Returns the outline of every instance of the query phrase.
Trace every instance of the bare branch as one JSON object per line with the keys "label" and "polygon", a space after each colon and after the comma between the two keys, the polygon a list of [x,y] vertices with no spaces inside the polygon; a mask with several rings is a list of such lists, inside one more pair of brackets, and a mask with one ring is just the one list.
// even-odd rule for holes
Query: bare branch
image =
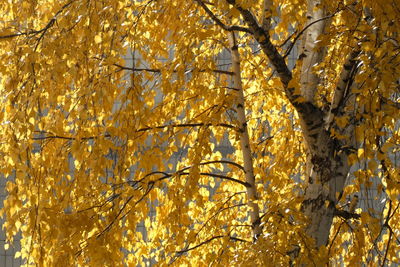
{"label": "bare branch", "polygon": [[36,34],[42,31],[43,30],[41,30],[37,31],[25,32],[12,34],[1,36],[0,35],[0,39],[4,39],[16,37],[24,35],[27,35]]}

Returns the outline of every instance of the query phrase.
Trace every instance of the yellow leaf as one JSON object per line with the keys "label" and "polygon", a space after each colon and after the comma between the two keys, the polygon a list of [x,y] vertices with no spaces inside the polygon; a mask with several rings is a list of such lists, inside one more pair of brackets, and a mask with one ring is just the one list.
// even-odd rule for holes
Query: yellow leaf
{"label": "yellow leaf", "polygon": [[95,38],[95,43],[98,44],[102,42],[102,39],[100,35],[96,35]]}
{"label": "yellow leaf", "polygon": [[363,157],[364,153],[364,149],[363,148],[359,148],[357,152],[357,154],[358,158],[359,158]]}

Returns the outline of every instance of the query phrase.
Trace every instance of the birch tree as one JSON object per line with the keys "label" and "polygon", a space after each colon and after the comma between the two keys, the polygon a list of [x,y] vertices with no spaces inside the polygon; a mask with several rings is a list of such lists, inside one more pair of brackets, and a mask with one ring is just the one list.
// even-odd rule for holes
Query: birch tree
{"label": "birch tree", "polygon": [[189,0],[119,0],[14,1],[0,3],[0,59],[1,65],[0,104],[1,114],[0,171],[7,180],[7,195],[2,212],[8,245],[21,233],[21,250],[17,254],[27,266],[133,266],[149,264],[181,266],[286,266],[290,265],[317,266],[342,264],[352,266],[362,263],[373,266],[399,264],[400,224],[399,205],[400,185],[398,156],[399,142],[400,3],[396,0],[327,1],[323,0]]}

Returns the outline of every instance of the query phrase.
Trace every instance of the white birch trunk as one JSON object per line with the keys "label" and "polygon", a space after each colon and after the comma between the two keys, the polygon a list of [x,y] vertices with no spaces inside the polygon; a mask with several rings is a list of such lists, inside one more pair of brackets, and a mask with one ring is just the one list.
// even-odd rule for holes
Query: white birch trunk
{"label": "white birch trunk", "polygon": [[[307,166],[308,184],[303,205],[304,213],[310,218],[311,222],[307,230],[308,234],[316,240],[316,248],[327,244],[334,214],[336,209],[336,205],[341,195],[350,169],[348,162],[349,147],[355,147],[354,130],[355,125],[352,122],[343,129],[336,125],[334,118],[338,113],[344,113],[351,117],[352,108],[344,109],[354,105],[355,95],[351,91],[354,76],[357,71],[357,62],[355,59],[359,53],[355,49],[348,57],[343,67],[331,104],[330,110],[320,122],[313,126],[301,119],[303,132],[308,153],[307,158]],[[339,140],[331,136],[330,130],[333,126],[338,133],[347,137],[347,139]]]}
{"label": "white birch trunk", "polygon": [[240,70],[240,57],[236,41],[235,32],[229,33],[229,38],[231,49],[231,53],[234,76],[233,75],[234,86],[237,90],[237,99],[236,108],[239,127],[240,140],[240,144],[243,155],[244,168],[246,183],[248,184],[247,189],[248,205],[250,209],[250,216],[253,232],[253,238],[255,241],[262,231],[260,224],[259,208],[257,203],[253,202],[257,200],[257,196],[253,166],[252,155],[250,145],[245,112],[245,103]]}
{"label": "white birch trunk", "polygon": [[[319,83],[319,79],[317,75],[313,72],[313,67],[317,64],[321,62],[323,58],[326,50],[322,48],[318,48],[318,44],[317,42],[319,37],[324,31],[328,23],[328,20],[321,20],[308,28],[303,37],[302,44],[300,50],[300,54],[303,59],[303,62],[301,72],[302,73],[300,81],[301,86],[302,90],[302,94],[306,101],[313,102],[316,90]],[[321,0],[308,0],[308,9],[307,14],[308,24],[316,21],[322,19],[325,15],[324,9],[321,6]]]}
{"label": "white birch trunk", "polygon": [[[355,58],[359,53],[355,51],[348,56],[340,76],[328,113],[318,112],[300,114],[300,118],[307,152],[307,163],[306,174],[308,182],[303,205],[304,214],[311,220],[307,228],[307,233],[314,238],[316,247],[327,245],[331,226],[336,209],[336,205],[342,193],[350,167],[348,163],[348,152],[343,148],[352,146],[354,124],[342,129],[337,126],[334,118],[340,111],[345,113],[346,100],[350,96],[352,82],[357,68]],[[310,26],[305,33],[303,40],[302,51],[303,62],[301,76],[301,91],[304,98],[315,107],[315,95],[320,82],[319,77],[313,72],[313,67],[322,61],[325,53],[324,49],[316,47],[319,36],[323,33],[329,22],[325,19]],[[320,0],[308,0],[308,17],[309,23],[323,18],[325,14]],[[339,140],[332,136],[330,130],[333,126],[337,132],[350,136],[349,140]]]}

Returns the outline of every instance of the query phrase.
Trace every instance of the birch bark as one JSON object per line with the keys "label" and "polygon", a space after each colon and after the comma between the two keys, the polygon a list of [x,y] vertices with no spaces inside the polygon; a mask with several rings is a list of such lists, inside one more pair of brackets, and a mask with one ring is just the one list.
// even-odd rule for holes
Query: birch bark
{"label": "birch bark", "polygon": [[233,77],[234,86],[237,90],[237,98],[236,107],[240,138],[240,144],[243,155],[245,178],[248,185],[247,189],[248,205],[250,209],[250,215],[253,232],[253,240],[256,240],[257,238],[262,232],[260,224],[259,208],[257,202],[256,204],[257,196],[252,157],[247,126],[247,122],[245,112],[245,102],[241,78],[240,67],[240,57],[236,40],[235,34],[233,31],[229,33],[229,39],[231,51],[232,63],[234,76]]}

